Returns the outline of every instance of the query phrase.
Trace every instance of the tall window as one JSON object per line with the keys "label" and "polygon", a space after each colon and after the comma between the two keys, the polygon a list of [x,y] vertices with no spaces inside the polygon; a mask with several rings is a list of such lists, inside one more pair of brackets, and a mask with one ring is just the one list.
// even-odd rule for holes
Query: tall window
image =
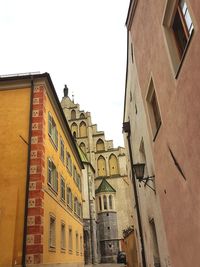
{"label": "tall window", "polygon": [[186,3],[185,0],[180,0],[178,4],[174,19],[172,26],[177,46],[177,47],[179,51],[180,59],[182,56],[188,41],[194,28],[190,14]]}
{"label": "tall window", "polygon": [[107,208],[107,198],[104,194],[103,198],[104,208],[104,210],[107,210],[108,206]]}
{"label": "tall window", "polygon": [[168,54],[170,57],[171,65],[173,69],[176,78],[177,78],[182,65],[182,62],[186,53],[188,47],[191,40],[192,34],[194,30],[194,26],[192,20],[186,1],[187,0],[166,0],[165,11],[164,10],[163,22],[164,30],[166,41],[167,48],[169,53]]}
{"label": "tall window", "polygon": [[56,167],[53,162],[49,157],[48,160],[48,183],[54,191],[58,192],[58,173],[56,169]]}
{"label": "tall window", "polygon": [[98,172],[98,176],[106,176],[107,172],[106,174],[106,162],[104,157],[103,156],[99,156],[98,160],[97,161]]}
{"label": "tall window", "polygon": [[61,222],[61,250],[65,250],[66,248],[66,229],[65,231],[66,227],[65,229],[65,223],[63,222]]}
{"label": "tall window", "polygon": [[64,142],[61,136],[60,137],[60,158],[62,161],[63,163],[64,161],[64,152],[65,154],[64,150],[65,152],[64,146]]}
{"label": "tall window", "polygon": [[72,134],[75,138],[78,137],[78,127],[76,123],[72,123],[71,128],[71,130]]}
{"label": "tall window", "polygon": [[100,212],[102,210],[101,197],[99,195],[99,206]]}
{"label": "tall window", "polygon": [[79,133],[80,131],[80,137],[86,137],[87,135],[87,130],[86,123],[82,121],[80,124],[80,128]]}
{"label": "tall window", "polygon": [[55,145],[57,148],[58,146],[58,133],[55,122],[50,112],[48,114],[48,133],[51,139]]}
{"label": "tall window", "polygon": [[113,199],[112,195],[109,195],[109,209],[113,209]]}
{"label": "tall window", "polygon": [[81,235],[80,237],[80,255],[84,254],[83,253],[83,240]]}
{"label": "tall window", "polygon": [[154,87],[153,80],[151,80],[147,97],[147,101],[149,113],[150,121],[152,129],[153,136],[155,140],[155,138],[159,129],[161,125],[161,119],[159,107],[156,94]]}
{"label": "tall window", "polygon": [[63,177],[61,175],[61,200],[65,201],[65,182]]}
{"label": "tall window", "polygon": [[70,154],[66,151],[66,166],[70,173],[72,174],[72,162]]}
{"label": "tall window", "polygon": [[73,110],[71,112],[71,119],[76,119],[76,112],[77,111]]}
{"label": "tall window", "polygon": [[72,252],[73,247],[72,238],[72,230],[73,229],[69,228],[69,236],[68,234],[69,241],[68,239],[69,252]]}
{"label": "tall window", "polygon": [[78,200],[76,196],[74,199],[74,213],[77,214],[78,208]]}
{"label": "tall window", "polygon": [[50,219],[49,230],[49,248],[55,248],[56,246],[56,218],[50,215]]}
{"label": "tall window", "polygon": [[79,252],[79,237],[77,232],[76,234],[76,254],[80,253]]}
{"label": "tall window", "polygon": [[109,165],[110,175],[115,175],[119,174],[118,167],[118,162],[117,158],[113,153],[109,158]]}
{"label": "tall window", "polygon": [[67,191],[67,204],[72,210],[72,192],[70,188],[68,186]]}
{"label": "tall window", "polygon": [[153,254],[154,266],[160,266],[160,261],[159,250],[157,237],[155,224],[153,219],[148,223],[150,223],[150,227],[151,241],[151,246]]}

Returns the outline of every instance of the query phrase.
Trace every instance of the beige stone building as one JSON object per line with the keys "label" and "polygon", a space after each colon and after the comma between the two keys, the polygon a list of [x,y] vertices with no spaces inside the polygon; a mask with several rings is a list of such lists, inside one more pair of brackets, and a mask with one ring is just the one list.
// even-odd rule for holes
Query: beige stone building
{"label": "beige stone building", "polygon": [[[80,109],[79,104],[76,104],[69,98],[67,88],[66,89],[65,94],[61,102],[61,105],[68,122],[73,135],[76,139],[78,145],[85,155],[92,168],[96,171],[90,175],[90,189],[93,193],[89,203],[85,201],[85,205],[83,217],[84,219],[85,232],[88,235],[93,247],[93,257],[95,261],[108,262],[115,262],[117,253],[121,248],[123,237],[123,230],[133,224],[133,213],[130,195],[130,186],[132,186],[127,176],[126,159],[125,150],[123,147],[113,148],[113,140],[106,140],[103,131],[97,131],[97,124],[92,124],[91,114]],[[93,207],[93,217],[92,219],[93,223],[92,228],[97,230],[95,239],[91,237],[91,228],[88,232],[89,227],[86,226],[91,217],[87,211],[89,208],[88,204]],[[88,189],[85,188],[86,195]],[[95,195],[93,190],[97,193]]]}

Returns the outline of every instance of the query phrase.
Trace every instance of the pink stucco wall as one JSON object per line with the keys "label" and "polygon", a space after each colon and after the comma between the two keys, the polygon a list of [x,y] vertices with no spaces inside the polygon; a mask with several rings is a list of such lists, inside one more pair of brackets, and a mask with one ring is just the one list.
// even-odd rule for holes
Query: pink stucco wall
{"label": "pink stucco wall", "polygon": [[[176,79],[171,67],[162,24],[166,1],[155,0],[139,0],[136,9],[131,29],[131,33],[133,42],[139,81],[147,114],[146,97],[149,82],[152,75],[159,104],[162,120],[162,124],[154,143],[152,137],[152,146],[155,164],[156,186],[160,198],[170,256],[171,266],[178,267],[200,267],[200,255],[199,251],[200,245],[200,162],[200,36],[199,32],[200,22],[200,4],[199,0],[193,0],[187,1],[194,24],[194,34],[191,41],[177,79]],[[169,151],[168,147],[169,145],[185,175],[186,181],[181,175],[174,163]]]}

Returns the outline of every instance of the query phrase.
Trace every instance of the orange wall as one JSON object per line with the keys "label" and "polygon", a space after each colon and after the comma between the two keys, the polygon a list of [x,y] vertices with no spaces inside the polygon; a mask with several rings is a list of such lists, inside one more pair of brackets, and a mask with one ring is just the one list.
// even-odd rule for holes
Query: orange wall
{"label": "orange wall", "polygon": [[28,146],[20,137],[21,135],[28,143],[29,123],[30,97],[30,89],[22,89],[2,91],[0,90],[0,149],[1,153],[0,168],[0,242],[0,267],[9,267],[14,263],[18,264],[21,263],[23,234],[24,210],[26,179]]}

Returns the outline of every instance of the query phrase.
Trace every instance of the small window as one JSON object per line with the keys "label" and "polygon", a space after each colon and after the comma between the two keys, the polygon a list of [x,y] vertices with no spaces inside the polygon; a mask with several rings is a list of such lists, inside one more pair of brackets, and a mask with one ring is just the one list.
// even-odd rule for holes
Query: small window
{"label": "small window", "polygon": [[158,103],[156,93],[154,87],[153,81],[151,80],[148,92],[147,99],[148,108],[150,120],[151,126],[152,127],[152,131],[154,139],[155,141],[156,136],[161,125],[161,117]]}
{"label": "small window", "polygon": [[80,116],[81,119],[84,119],[85,117],[84,113],[81,113]]}
{"label": "small window", "polygon": [[53,162],[49,157],[48,160],[48,183],[55,192],[58,192],[58,173],[56,169],[56,167]]}
{"label": "small window", "polygon": [[72,240],[73,242],[72,235],[72,230],[73,229],[69,228],[69,233],[68,238],[69,238],[68,242],[69,246],[69,252],[72,252],[73,247],[73,243]]}
{"label": "small window", "polygon": [[64,142],[61,136],[60,139],[60,158],[64,164],[64,157],[65,151],[64,153],[65,149],[64,146]]}
{"label": "small window", "polygon": [[56,246],[56,218],[52,216],[50,216],[50,220],[49,231],[49,248],[55,248]]}
{"label": "small window", "polygon": [[48,114],[48,132],[51,139],[56,147],[57,149],[58,145],[58,133],[55,122],[50,112]]}
{"label": "small window", "polygon": [[105,150],[105,146],[103,140],[102,139],[98,139],[98,140],[96,144],[96,151],[101,151]]}
{"label": "small window", "polygon": [[61,175],[61,200],[65,201],[65,193],[66,195],[65,190],[65,182],[63,177]]}
{"label": "small window", "polygon": [[61,250],[65,250],[66,248],[66,232],[65,223],[63,222],[61,222]]}

